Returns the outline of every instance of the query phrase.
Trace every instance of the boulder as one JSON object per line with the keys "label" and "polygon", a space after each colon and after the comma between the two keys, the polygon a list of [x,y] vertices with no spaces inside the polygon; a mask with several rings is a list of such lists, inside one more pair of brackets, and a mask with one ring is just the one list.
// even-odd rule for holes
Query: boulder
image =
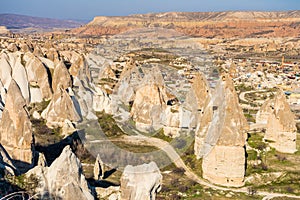
{"label": "boulder", "polygon": [[276,95],[273,101],[270,105],[270,110],[272,110],[268,118],[266,132],[264,138],[265,141],[270,141],[269,145],[274,148],[278,151],[285,153],[293,153],[297,151],[296,145],[297,131],[296,125],[295,118],[294,114],[292,113],[288,103],[287,103],[285,95],[283,91],[279,90]]}
{"label": "boulder", "polygon": [[12,80],[8,90],[5,107],[2,115],[2,119],[0,123],[0,142],[11,156],[13,159],[21,161],[28,163],[32,163],[33,154],[32,153],[32,146],[34,141],[33,138],[31,124],[29,114],[26,107],[26,102],[16,81]]}
{"label": "boulder", "polygon": [[89,187],[87,182],[82,172],[82,167],[80,161],[72,151],[70,146],[66,146],[63,150],[59,157],[54,160],[50,167],[41,166],[41,165],[35,167],[26,173],[26,178],[35,177],[38,181],[38,186],[34,189],[41,199],[47,198],[48,199],[69,199],[80,200],[82,199],[93,200],[94,198]]}
{"label": "boulder", "polygon": [[125,168],[121,178],[121,199],[124,200],[154,200],[156,196],[156,193],[160,191],[162,182],[162,176],[159,169],[155,162],[150,162],[152,163],[135,166],[128,165]]}
{"label": "boulder", "polygon": [[228,186],[238,187],[244,185],[245,165],[245,160],[246,162],[245,153],[246,131],[249,127],[243,113],[242,109],[239,104],[237,95],[231,78],[227,75],[223,75],[222,79],[216,87],[215,92],[211,100],[206,107],[202,116],[199,129],[195,137],[199,137],[198,147],[195,151],[197,158],[203,158],[202,166],[203,174],[203,178],[207,179],[213,183]]}

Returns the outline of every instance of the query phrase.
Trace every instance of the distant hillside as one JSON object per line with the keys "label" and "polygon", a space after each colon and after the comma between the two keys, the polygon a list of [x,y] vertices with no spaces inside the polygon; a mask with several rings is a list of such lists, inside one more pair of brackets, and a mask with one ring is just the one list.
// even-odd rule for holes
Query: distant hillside
{"label": "distant hillside", "polygon": [[63,20],[46,18],[27,16],[23,15],[9,14],[0,14],[0,26],[5,26],[10,30],[15,31],[30,30],[34,31],[35,30],[43,31],[44,30],[63,29],[65,28],[69,29],[70,28],[74,28],[78,27],[82,25],[82,22],[80,22],[69,20]]}
{"label": "distant hillside", "polygon": [[137,28],[152,27],[159,27],[171,29],[174,29],[180,32],[191,36],[206,37],[212,38],[213,37],[225,38],[240,37],[296,37],[300,36],[300,11],[269,12],[247,11],[229,11],[227,12],[178,12],[156,13],[132,15],[119,17],[111,17],[99,16],[94,18],[91,22],[84,26],[73,30],[74,33],[86,35],[112,35]]}

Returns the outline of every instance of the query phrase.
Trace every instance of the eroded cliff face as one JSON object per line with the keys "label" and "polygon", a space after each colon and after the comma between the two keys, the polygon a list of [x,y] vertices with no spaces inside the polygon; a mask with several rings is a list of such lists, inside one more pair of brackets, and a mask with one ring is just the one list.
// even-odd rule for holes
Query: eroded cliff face
{"label": "eroded cliff face", "polygon": [[170,29],[174,29],[179,32],[192,36],[212,38],[231,38],[235,37],[246,38],[254,38],[258,36],[271,37],[297,37],[300,27],[297,22],[299,22],[300,16],[299,12],[241,12],[235,11],[237,12],[194,12],[186,13],[178,12],[160,13],[140,15],[133,15],[125,17],[96,17],[88,24],[72,31],[74,33],[86,35],[114,35],[135,29],[149,27],[157,27]]}
{"label": "eroded cliff face", "polygon": [[203,159],[202,167],[203,171],[203,177],[216,184],[238,187],[243,185],[243,183],[245,172],[245,164],[246,160],[245,155],[245,149],[246,135],[245,131],[249,128],[241,107],[239,106],[237,94],[236,94],[232,80],[228,75],[224,75],[217,86],[211,100],[204,110],[204,113],[200,123],[200,127],[196,134],[196,141],[199,141],[195,149],[196,156]]}
{"label": "eroded cliff face", "polygon": [[121,178],[121,200],[155,200],[156,193],[160,191],[162,182],[162,176],[159,169],[155,162],[150,163],[137,166],[133,166],[129,165],[125,167],[124,171]]}
{"label": "eroded cliff face", "polygon": [[26,101],[22,95],[22,94],[20,89],[15,80],[11,80],[10,84],[6,98],[6,102],[2,116],[0,124],[0,142],[11,156],[13,159],[25,162],[31,164],[32,162],[33,154],[32,150],[33,140],[32,129],[29,115],[27,109],[26,105]]}
{"label": "eroded cliff face", "polygon": [[276,93],[275,99],[268,103],[269,111],[264,140],[270,141],[269,145],[274,148],[278,151],[285,153],[293,153],[297,151],[296,147],[297,127],[296,129],[295,117],[290,108],[286,100],[285,94],[281,90]]}

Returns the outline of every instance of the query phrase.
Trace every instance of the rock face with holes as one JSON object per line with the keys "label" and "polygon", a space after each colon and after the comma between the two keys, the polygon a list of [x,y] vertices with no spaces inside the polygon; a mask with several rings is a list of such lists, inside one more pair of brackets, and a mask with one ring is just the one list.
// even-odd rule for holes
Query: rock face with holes
{"label": "rock face with holes", "polygon": [[159,169],[155,162],[150,163],[137,166],[132,166],[130,165],[125,167],[124,171],[121,178],[121,199],[124,200],[154,200],[156,196],[156,193],[160,191],[162,182],[162,176]]}
{"label": "rock face with holes", "polygon": [[80,200],[82,199],[93,200],[94,198],[89,187],[87,182],[82,172],[82,167],[80,161],[72,151],[70,146],[66,146],[63,150],[61,154],[58,158],[54,160],[50,167],[37,166],[26,173],[26,177],[36,177],[39,183],[35,191],[40,195],[40,198],[55,199],[71,199]]}
{"label": "rock face with holes", "polygon": [[245,151],[246,131],[249,127],[245,118],[242,110],[238,102],[238,98],[231,78],[227,75],[223,75],[221,80],[217,86],[211,100],[206,107],[202,119],[201,117],[200,127],[196,135],[201,138],[202,142],[198,144],[197,148],[195,151],[197,158],[203,158],[202,168],[203,172],[203,178],[207,179],[213,183],[228,186],[238,187],[243,185],[243,183],[245,172]]}
{"label": "rock face with holes", "polygon": [[269,107],[270,113],[268,117],[266,132],[263,140],[271,141],[269,144],[277,150],[284,153],[293,153],[297,151],[296,147],[297,127],[296,129],[295,117],[290,108],[288,103],[287,103],[285,95],[282,91],[278,91],[274,99],[270,102]]}
{"label": "rock face with holes", "polygon": [[29,115],[26,106],[26,101],[22,95],[20,88],[14,80],[11,80],[6,99],[6,103],[5,106],[0,124],[0,142],[11,156],[13,159],[22,161],[28,163],[32,163],[32,148],[33,140],[31,124]]}

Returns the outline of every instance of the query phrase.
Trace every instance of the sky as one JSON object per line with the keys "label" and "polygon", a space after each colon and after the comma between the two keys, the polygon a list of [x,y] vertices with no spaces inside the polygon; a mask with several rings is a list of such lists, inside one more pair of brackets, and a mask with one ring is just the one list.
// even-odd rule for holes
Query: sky
{"label": "sky", "polygon": [[138,14],[158,12],[180,11],[189,12],[216,11],[248,10],[269,11],[300,10],[300,0],[0,0],[0,13],[9,13],[51,18],[64,19],[90,20],[97,16],[120,16],[134,14]]}

